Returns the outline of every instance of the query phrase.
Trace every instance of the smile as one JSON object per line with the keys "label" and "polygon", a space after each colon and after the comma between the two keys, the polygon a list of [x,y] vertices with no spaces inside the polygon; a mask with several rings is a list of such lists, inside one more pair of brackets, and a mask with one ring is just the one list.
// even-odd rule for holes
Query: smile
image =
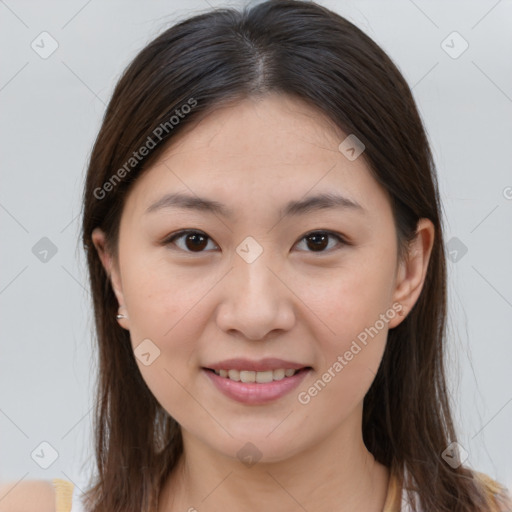
{"label": "smile", "polygon": [[300,370],[293,369],[280,369],[264,371],[256,371],[244,370],[240,371],[235,369],[226,370],[220,369],[222,370],[214,370],[216,374],[221,377],[228,378],[235,381],[240,381],[246,383],[266,383],[274,381],[281,380],[286,377],[291,377]]}
{"label": "smile", "polygon": [[203,373],[214,386],[214,388],[230,399],[249,405],[260,405],[275,401],[285,396],[295,389],[312,370],[312,367],[304,367],[300,369],[279,369],[262,371],[240,370],[231,369],[227,370],[215,370],[207,368],[202,368]]}

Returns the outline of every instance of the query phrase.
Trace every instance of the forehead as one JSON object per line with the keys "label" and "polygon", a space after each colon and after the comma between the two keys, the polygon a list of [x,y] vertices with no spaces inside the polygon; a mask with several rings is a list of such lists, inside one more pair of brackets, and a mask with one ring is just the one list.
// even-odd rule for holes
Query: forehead
{"label": "forehead", "polygon": [[173,157],[176,162],[182,154],[196,152],[195,158],[206,160],[212,157],[219,161],[229,160],[234,157],[238,160],[248,160],[245,167],[253,168],[264,163],[270,165],[296,164],[301,161],[312,162],[317,161],[321,151],[325,153],[324,158],[331,152],[337,152],[338,145],[345,136],[322,112],[302,101],[288,96],[274,93],[261,97],[252,97],[212,110],[197,123],[175,137],[164,158]]}
{"label": "forehead", "polygon": [[166,193],[181,192],[216,198],[220,202],[243,207],[268,207],[272,202],[280,209],[283,204],[317,192],[337,192],[362,205],[386,207],[385,193],[372,176],[362,155],[351,162],[339,149],[339,145],[347,136],[318,110],[303,102],[283,95],[272,94],[259,98],[250,98],[212,110],[207,115],[177,134],[157,162],[138,179],[131,193],[131,203],[138,208],[139,214]]}

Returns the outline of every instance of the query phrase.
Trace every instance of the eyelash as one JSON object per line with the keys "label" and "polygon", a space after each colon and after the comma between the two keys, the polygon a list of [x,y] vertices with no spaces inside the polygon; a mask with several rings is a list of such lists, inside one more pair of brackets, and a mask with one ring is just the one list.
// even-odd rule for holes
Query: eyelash
{"label": "eyelash", "polygon": [[[212,240],[206,233],[196,230],[182,230],[172,234],[161,243],[166,246],[173,244],[175,240],[182,238],[190,234],[197,234],[205,237],[210,240]],[[299,241],[301,241],[313,235],[325,235],[336,238],[341,246],[346,245],[351,245],[340,234],[326,230],[317,230],[306,233]],[[337,248],[319,251],[303,251],[306,252],[322,254],[329,253]],[[199,254],[210,251],[204,251],[204,250],[195,252],[179,248],[178,249],[190,254]]]}

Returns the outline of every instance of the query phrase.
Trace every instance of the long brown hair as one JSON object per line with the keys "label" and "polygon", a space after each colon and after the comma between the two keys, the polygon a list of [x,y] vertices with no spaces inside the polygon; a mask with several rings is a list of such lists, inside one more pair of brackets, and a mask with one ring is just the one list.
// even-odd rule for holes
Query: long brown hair
{"label": "long brown hair", "polygon": [[[401,257],[405,257],[408,242],[414,237],[419,218],[429,218],[435,226],[436,234],[422,294],[404,321],[388,333],[388,342],[376,377],[364,400],[363,437],[368,450],[409,488],[415,488],[423,511],[469,512],[485,510],[484,491],[467,467],[451,468],[440,455],[456,439],[445,378],[444,349],[446,314],[446,268],[440,202],[434,164],[425,131],[409,87],[396,66],[378,45],[352,23],[314,2],[271,0],[243,10],[219,9],[189,18],[164,31],[138,54],[118,81],[90,156],[83,199],[82,238],[87,257],[98,341],[99,369],[94,428],[97,470],[96,480],[86,493],[86,507],[92,512],[137,512],[155,510],[161,488],[183,452],[180,426],[157,402],[141,376],[132,351],[129,335],[116,321],[118,302],[90,237],[97,225],[106,232],[108,249],[117,258],[117,241],[124,200],[131,185],[170,144],[175,134],[221,104],[273,91],[296,97],[316,107],[347,134],[355,134],[365,145],[364,157],[375,179],[388,191],[391,200]],[[148,137],[156,144],[143,159],[137,150],[148,145]]]}

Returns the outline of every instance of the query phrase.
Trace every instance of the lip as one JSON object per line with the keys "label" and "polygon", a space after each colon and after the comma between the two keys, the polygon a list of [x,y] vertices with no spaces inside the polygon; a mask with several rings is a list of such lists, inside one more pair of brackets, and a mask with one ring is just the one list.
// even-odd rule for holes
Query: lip
{"label": "lip", "polygon": [[228,370],[233,369],[241,371],[243,370],[254,371],[264,371],[282,369],[294,369],[298,370],[306,367],[311,368],[307,365],[275,358],[266,358],[259,360],[251,360],[243,358],[233,358],[209,365],[205,365],[204,368],[216,370],[222,370],[220,369]]}
{"label": "lip", "polygon": [[[267,383],[244,383],[240,381],[236,381],[218,375],[206,368],[202,368],[202,371],[224,395],[238,402],[251,405],[260,405],[275,401],[289,393],[298,386],[306,376],[312,371],[311,367],[300,366],[301,370],[291,377],[286,377],[280,380],[274,381]],[[231,366],[229,369],[238,369]],[[227,369],[225,367],[218,369]],[[278,367],[283,369],[283,366]],[[244,368],[248,369],[246,365]]]}

